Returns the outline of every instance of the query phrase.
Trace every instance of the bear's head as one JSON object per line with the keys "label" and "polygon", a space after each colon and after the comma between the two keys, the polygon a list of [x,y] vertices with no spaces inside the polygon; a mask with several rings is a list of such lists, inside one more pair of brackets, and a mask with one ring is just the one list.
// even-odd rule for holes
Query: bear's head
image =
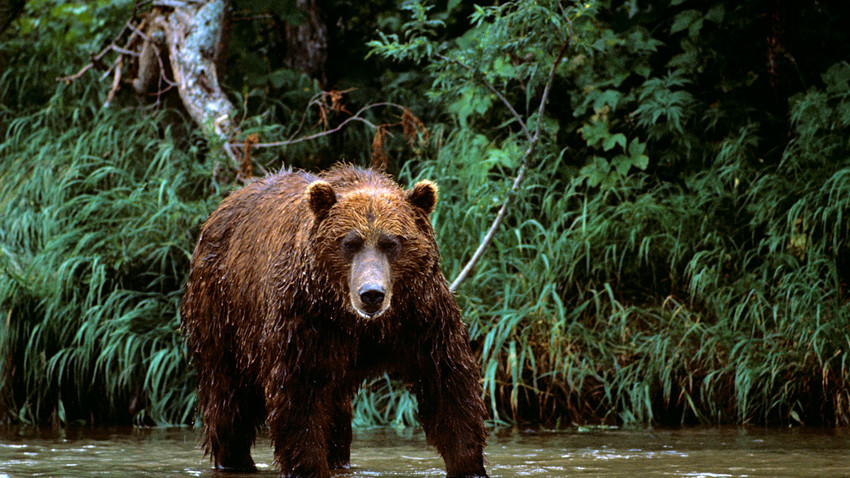
{"label": "bear's head", "polygon": [[319,273],[324,275],[348,309],[364,319],[376,318],[390,310],[393,304],[393,297],[400,292],[416,290],[427,276],[437,273],[438,252],[429,217],[437,201],[437,186],[429,181],[421,181],[408,191],[404,191],[393,184],[367,184],[344,191],[335,191],[331,184],[322,180],[311,182],[306,191],[306,198],[314,218],[314,244]]}

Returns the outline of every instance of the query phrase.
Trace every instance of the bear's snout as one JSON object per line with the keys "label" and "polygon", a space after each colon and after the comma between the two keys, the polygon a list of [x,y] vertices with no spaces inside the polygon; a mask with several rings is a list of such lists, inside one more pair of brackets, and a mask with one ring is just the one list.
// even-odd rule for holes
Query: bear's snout
{"label": "bear's snout", "polygon": [[367,309],[370,308],[377,311],[383,301],[385,294],[384,288],[380,285],[371,283],[363,285],[360,289],[359,293],[361,300]]}
{"label": "bear's snout", "polygon": [[349,278],[349,286],[351,306],[358,315],[367,319],[376,317],[387,311],[391,303],[392,271],[387,255],[372,245],[366,244],[359,252],[354,255],[351,265],[351,272]]}

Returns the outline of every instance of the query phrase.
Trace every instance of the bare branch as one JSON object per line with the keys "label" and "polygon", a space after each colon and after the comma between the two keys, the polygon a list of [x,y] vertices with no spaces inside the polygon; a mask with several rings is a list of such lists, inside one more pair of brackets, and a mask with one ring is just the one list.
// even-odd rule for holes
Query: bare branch
{"label": "bare branch", "polygon": [[120,87],[120,82],[122,73],[123,61],[124,56],[120,56],[117,61],[117,65],[115,67],[114,75],[112,84],[107,96],[107,98],[104,106],[108,107],[112,102],[116,93]]}
{"label": "bare branch", "polygon": [[[393,103],[384,102],[372,104],[365,106],[359,110],[353,115],[342,122],[334,128],[310,135],[282,141],[267,143],[258,143],[251,146],[255,148],[285,146],[315,139],[335,133],[339,131],[352,121],[356,121],[364,123],[373,129],[378,129],[379,126],[359,116],[366,111],[378,107],[394,107],[404,110],[403,106]],[[240,143],[232,143],[237,146]]]}
{"label": "bare branch", "polygon": [[74,81],[82,76],[86,72],[94,66],[93,63],[89,63],[76,73],[72,75],[57,78],[56,80],[67,83]]}
{"label": "bare branch", "polygon": [[355,121],[363,122],[374,129],[378,129],[378,126],[362,118],[355,116],[353,116],[348,118],[337,126],[332,129],[290,140],[268,143],[259,143],[252,146],[255,147],[269,147],[284,146],[312,140],[320,137],[329,135],[337,132],[350,122]]}
{"label": "bare branch", "polygon": [[[532,136],[522,118],[505,96],[492,85],[487,79],[482,76],[477,76],[476,79],[486,86],[509,110],[522,129],[527,139],[531,142]],[[471,67],[456,59],[447,57],[441,54],[437,54],[437,57],[444,60],[455,64],[469,71],[474,73]]]}
{"label": "bare branch", "polygon": [[[507,214],[509,208],[515,199],[520,186],[526,175],[530,159],[534,153],[539,142],[543,116],[557,68],[570,43],[569,38],[561,47],[554,61],[539,105],[535,132],[532,137],[521,121],[524,131],[530,142],[525,152],[522,163],[510,190],[486,235],[470,259],[448,288],[453,294],[467,278],[471,271],[480,259],[494,237],[499,227]],[[517,117],[518,115],[512,107],[508,105],[512,113]]]}
{"label": "bare branch", "polygon": [[[330,95],[331,94],[325,91],[321,91],[321,92],[313,96],[310,100],[302,115],[300,122],[296,130],[287,141],[291,140],[300,134],[301,131],[304,126],[307,117],[311,107],[317,105],[321,109],[324,104],[321,100]],[[354,87],[349,89],[344,90],[337,92],[340,94],[344,94],[354,90]],[[388,103],[382,103],[378,105],[391,105]],[[360,114],[359,110],[357,114]]]}
{"label": "bare branch", "polygon": [[[130,49],[132,42],[137,38],[137,34],[142,34],[139,30],[133,23],[136,19],[136,9],[134,8],[133,16],[127,21],[118,35],[103,49],[96,55],[91,56],[91,61],[75,74],[58,78],[55,80],[69,83],[78,79],[86,72],[93,67],[99,69],[98,65],[102,65],[103,58],[108,53],[112,51],[118,51],[121,55],[134,54]],[[133,31],[124,48],[118,47],[116,43],[128,30]],[[144,26],[144,20],[140,23],[139,27]]]}
{"label": "bare branch", "polygon": [[119,47],[113,45],[111,49],[123,55],[137,57],[141,54],[135,51],[126,49]]}

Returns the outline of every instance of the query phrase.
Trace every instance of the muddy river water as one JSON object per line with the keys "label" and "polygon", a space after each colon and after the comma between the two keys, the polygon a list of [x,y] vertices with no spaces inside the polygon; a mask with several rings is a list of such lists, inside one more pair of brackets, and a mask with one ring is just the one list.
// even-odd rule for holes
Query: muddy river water
{"label": "muddy river water", "polygon": [[[556,432],[493,431],[486,452],[490,477],[556,477],[579,476],[619,477],[656,476],[689,477],[833,477],[850,476],[850,429],[827,430],[823,429],[699,428],[675,430],[575,430]],[[198,431],[190,428],[71,428],[55,430],[26,427],[0,428],[0,478],[37,476],[54,477],[129,477],[133,476],[190,477],[235,476],[215,474],[200,448]],[[355,430],[351,470],[334,476],[344,478],[377,477],[444,477],[443,463],[434,450],[427,447],[421,431],[380,428]],[[252,452],[261,472],[243,476],[264,477],[277,476],[268,438],[261,436]]]}

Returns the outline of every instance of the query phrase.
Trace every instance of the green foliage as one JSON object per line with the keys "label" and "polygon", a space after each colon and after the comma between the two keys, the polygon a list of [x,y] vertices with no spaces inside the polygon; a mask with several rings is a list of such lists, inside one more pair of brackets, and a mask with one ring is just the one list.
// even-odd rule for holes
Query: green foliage
{"label": "green foliage", "polygon": [[51,416],[62,422],[130,418],[141,423],[184,422],[190,418],[194,395],[178,324],[177,307],[197,228],[218,198],[210,193],[211,178],[199,166],[196,153],[179,151],[173,128],[159,129],[164,117],[145,111],[98,109],[96,105],[63,104],[67,93],[60,88],[43,110],[17,118],[10,123],[5,141],[0,145],[3,161],[0,239],[0,302],[5,319],[0,336],[0,365],[3,394],[0,398],[20,421],[42,421]]}
{"label": "green foliage", "polygon": [[[416,164],[401,174],[412,181],[421,176],[440,180],[442,200],[435,217],[446,273],[453,277],[478,244],[517,169],[524,147],[516,116],[487,88],[492,84],[530,125],[540,120],[558,127],[547,128],[518,200],[487,254],[460,293],[473,343],[482,358],[485,393],[495,420],[526,420],[561,425],[597,420],[621,423],[848,423],[848,317],[846,285],[848,241],[847,214],[848,143],[841,133],[847,124],[848,65],[823,58],[823,85],[790,96],[791,141],[774,142],[782,126],[768,108],[759,109],[771,72],[733,69],[739,37],[754,25],[743,20],[725,24],[730,7],[723,1],[702,9],[616,7],[610,17],[602,15],[608,3],[509,2],[495,7],[476,7],[469,30],[456,40],[434,44],[416,34],[384,35],[371,44],[375,52],[394,59],[425,62],[434,79],[429,96],[445,105],[453,120],[435,160]],[[543,119],[533,115],[558,44],[570,38],[570,48],[555,77],[556,91]],[[669,28],[650,34],[648,28],[661,22]]]}
{"label": "green foliage", "polygon": [[[26,2],[26,10],[3,35],[0,45],[0,111],[9,114],[21,108],[44,105],[50,97],[56,86],[56,78],[69,74],[68,65],[82,65],[87,59],[88,52],[99,48],[105,43],[122,15],[128,11],[120,6],[123,2],[112,2],[101,0],[94,2],[69,2],[57,0],[31,0]],[[5,123],[0,121],[0,134],[4,131]]]}

